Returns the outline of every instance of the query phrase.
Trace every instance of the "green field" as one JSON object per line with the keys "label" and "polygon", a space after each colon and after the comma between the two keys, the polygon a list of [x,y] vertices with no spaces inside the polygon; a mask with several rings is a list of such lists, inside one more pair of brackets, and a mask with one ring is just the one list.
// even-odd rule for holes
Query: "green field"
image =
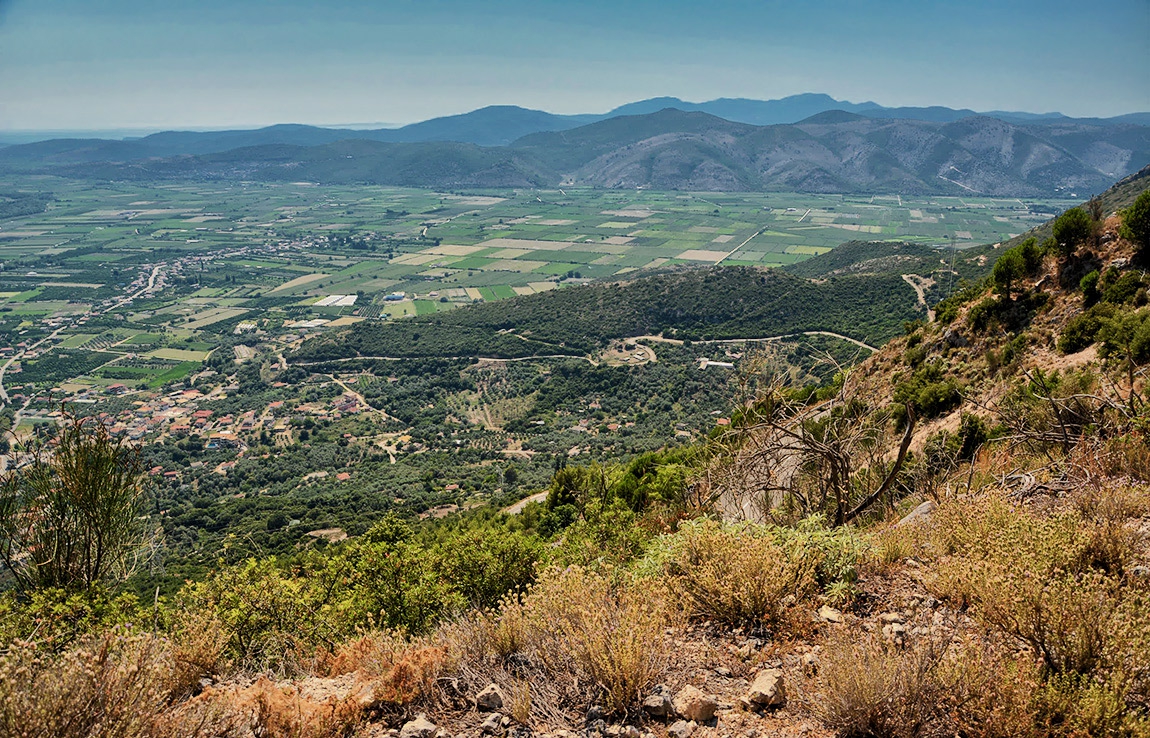
{"label": "green field", "polygon": [[[181,366],[137,374],[119,361],[99,373],[154,380],[201,365],[213,350],[254,336],[273,341],[362,319],[398,319],[435,314],[467,303],[497,301],[594,280],[630,279],[678,265],[789,266],[853,240],[902,240],[944,246],[996,242],[1029,229],[1069,203],[957,197],[898,198],[776,193],[689,193],[607,190],[485,192],[465,195],[397,188],[274,184],[91,184],[48,177],[0,177],[0,188],[49,190],[55,198],[45,212],[0,223],[13,236],[0,242],[0,339],[13,347],[56,331],[58,348],[107,352],[107,359],[137,354]],[[23,375],[46,383],[66,378],[68,363],[49,362]],[[161,265],[161,287],[144,290],[156,264]],[[93,370],[87,362],[74,362],[76,377]],[[404,300],[384,300],[391,293],[403,293]],[[129,304],[112,302],[134,293]]]}

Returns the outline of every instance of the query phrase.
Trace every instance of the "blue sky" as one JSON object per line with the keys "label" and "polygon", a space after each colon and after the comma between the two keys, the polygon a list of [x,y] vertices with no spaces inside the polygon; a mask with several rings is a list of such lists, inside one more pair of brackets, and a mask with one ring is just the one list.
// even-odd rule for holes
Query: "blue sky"
{"label": "blue sky", "polygon": [[451,0],[0,0],[0,129],[84,129],[252,126],[279,122],[399,124],[495,104],[515,104],[561,113],[600,112],[626,102],[665,94],[698,101],[724,96],[767,99],[803,92],[823,92],[852,101],[872,100],[887,105],[932,105],[1105,116],[1150,109],[1150,0],[1100,0],[1090,3],[1049,0],[896,1],[593,0],[587,1]]}

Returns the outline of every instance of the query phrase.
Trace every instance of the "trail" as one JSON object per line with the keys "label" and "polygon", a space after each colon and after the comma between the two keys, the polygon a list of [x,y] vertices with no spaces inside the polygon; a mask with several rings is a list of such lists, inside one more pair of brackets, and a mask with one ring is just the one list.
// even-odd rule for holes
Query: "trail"
{"label": "trail", "polygon": [[[692,345],[707,344],[717,344],[722,345],[740,343],[756,343],[773,342],[800,336],[810,336],[821,335],[836,338],[850,343],[872,352],[877,352],[879,349],[864,342],[841,334],[827,331],[804,331],[767,337],[719,339],[691,341]],[[661,336],[648,335],[635,337],[628,340],[650,340],[678,345],[682,345],[685,341],[678,339],[672,339]]]}
{"label": "trail", "polygon": [[928,306],[925,296],[925,289],[934,285],[936,281],[914,274],[902,274],[901,276],[904,281],[913,288],[917,296],[917,301],[918,305],[925,309],[928,322],[933,322],[935,318],[935,311]]}
{"label": "trail", "polygon": [[[359,403],[366,408],[374,409],[362,394],[352,388],[342,380],[338,378],[333,374],[326,374],[332,381],[344,389],[346,393],[356,398]],[[378,410],[386,420],[398,420],[384,411]]]}
{"label": "trail", "polygon": [[391,361],[395,362],[404,361],[435,359],[463,361],[474,359],[481,361],[496,363],[517,362],[545,359],[572,359],[588,361],[592,366],[599,366],[597,362],[586,356],[564,354],[538,355],[509,358],[464,356],[418,356],[402,357],[380,356],[366,356],[344,357],[326,360],[306,362],[296,362],[291,365],[301,367],[322,365],[332,363],[342,363],[354,361]]}

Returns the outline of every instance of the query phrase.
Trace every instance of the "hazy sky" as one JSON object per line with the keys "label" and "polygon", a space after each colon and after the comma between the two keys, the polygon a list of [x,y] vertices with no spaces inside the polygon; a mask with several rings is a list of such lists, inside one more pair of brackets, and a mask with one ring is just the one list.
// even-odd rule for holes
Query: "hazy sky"
{"label": "hazy sky", "polygon": [[698,101],[724,96],[767,99],[813,90],[856,102],[871,100],[887,105],[932,105],[1105,116],[1150,109],[1150,0],[967,0],[789,0],[563,0],[0,0],[0,129],[85,129],[250,126],[282,122],[399,124],[494,104],[516,104],[560,113],[601,112],[625,102],[666,94]]}

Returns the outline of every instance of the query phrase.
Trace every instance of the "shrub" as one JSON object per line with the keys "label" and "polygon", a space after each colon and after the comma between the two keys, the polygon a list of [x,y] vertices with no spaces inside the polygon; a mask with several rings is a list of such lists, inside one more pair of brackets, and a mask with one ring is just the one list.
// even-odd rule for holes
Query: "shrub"
{"label": "shrub", "polygon": [[951,410],[961,402],[961,395],[958,383],[953,379],[944,377],[944,373],[940,362],[923,365],[906,379],[897,383],[894,392],[894,401],[905,406],[913,406],[921,417],[928,418],[939,416]]}
{"label": "shrub", "polygon": [[53,588],[34,591],[24,598],[11,591],[0,594],[0,648],[18,640],[34,641],[42,648],[52,651],[59,651],[69,646],[77,639],[90,633],[102,631],[146,618],[148,614],[140,605],[135,595],[128,593],[115,594],[100,585],[87,591],[75,592]]}
{"label": "shrub", "polygon": [[1132,205],[1122,213],[1121,235],[1135,245],[1135,256],[1143,262],[1150,253],[1150,189],[1141,193]]}
{"label": "shrub", "polygon": [[60,655],[45,654],[33,644],[17,643],[0,660],[0,735],[34,738],[84,738],[90,736],[118,736],[122,738],[159,738],[170,735],[228,735],[228,727],[224,721],[213,721],[211,712],[195,706],[172,711],[171,702],[186,695],[189,675],[178,663],[170,641],[150,635],[115,630],[87,639]]}
{"label": "shrub", "polygon": [[663,572],[689,615],[734,625],[747,626],[772,633],[780,633],[793,624],[793,609],[815,592],[818,557],[793,542],[779,542],[768,527],[747,524],[726,526],[714,521],[702,519],[681,525],[679,532],[662,540],[663,549],[655,554],[651,563],[661,563]]}
{"label": "shrub", "polygon": [[123,437],[116,438],[96,419],[64,415],[61,429],[50,442],[38,442],[30,449],[31,461],[15,467],[0,480],[0,557],[17,583],[26,590],[41,587],[91,587],[108,578],[123,577],[130,573],[131,555],[138,547],[142,533],[140,519],[144,496],[143,467],[138,455]]}
{"label": "shrub", "polygon": [[670,648],[663,630],[672,623],[671,613],[657,591],[631,583],[628,579],[575,567],[545,569],[528,594],[519,601],[508,600],[498,618],[480,617],[464,628],[455,625],[455,638],[462,635],[471,641],[470,659],[481,658],[493,652],[504,658],[515,659],[520,673],[532,679],[541,689],[559,693],[564,699],[581,701],[583,710],[589,701],[598,701],[613,713],[633,707],[666,672]]}
{"label": "shrub", "polygon": [[454,534],[436,548],[434,558],[436,568],[444,579],[471,606],[483,609],[497,606],[502,598],[508,594],[521,592],[534,580],[536,564],[542,552],[542,542],[534,535],[507,531],[490,527],[484,527]]}
{"label": "shrub", "polygon": [[1056,243],[1057,252],[1063,256],[1072,255],[1075,249],[1089,238],[1093,229],[1093,223],[1086,211],[1077,207],[1066,211],[1056,219],[1053,225],[1053,237]]}
{"label": "shrub", "polygon": [[817,709],[828,726],[844,738],[942,738],[956,735],[1018,737],[1039,734],[1033,730],[1033,710],[1029,704],[1035,685],[1034,675],[1023,665],[1004,661],[984,643],[951,644],[946,636],[910,638],[904,647],[897,647],[873,633],[860,641],[841,635],[830,639],[820,658],[820,695]]}
{"label": "shrub", "polygon": [[1098,333],[1104,320],[1115,314],[1112,305],[1095,305],[1086,311],[1071,318],[1067,321],[1057,343],[1058,350],[1064,354],[1072,354],[1083,350],[1096,342]]}
{"label": "shrub", "polygon": [[1079,283],[1079,289],[1083,292],[1084,298],[1084,306],[1088,308],[1092,306],[1100,300],[1102,296],[1098,288],[1098,284],[1100,279],[1100,271],[1094,270],[1083,276]]}

